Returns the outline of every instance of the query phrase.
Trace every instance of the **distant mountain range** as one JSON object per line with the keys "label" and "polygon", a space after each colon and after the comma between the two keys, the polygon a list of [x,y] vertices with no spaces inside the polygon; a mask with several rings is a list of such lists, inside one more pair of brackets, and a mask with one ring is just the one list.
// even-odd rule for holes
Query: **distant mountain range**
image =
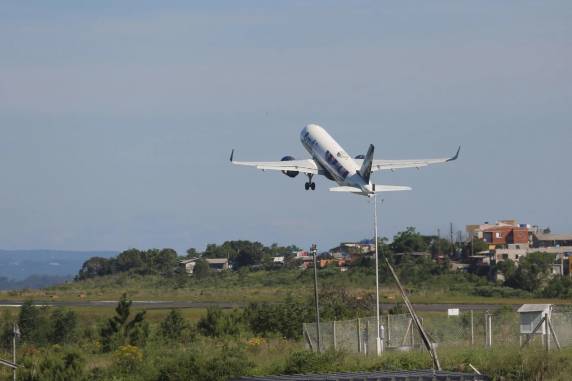
{"label": "distant mountain range", "polygon": [[85,261],[91,257],[95,256],[106,257],[116,256],[119,252],[111,251],[71,251],[49,250],[0,250],[0,279],[0,289],[7,289],[28,287],[33,288],[44,287],[51,284],[61,283],[67,279],[72,279],[78,272]]}

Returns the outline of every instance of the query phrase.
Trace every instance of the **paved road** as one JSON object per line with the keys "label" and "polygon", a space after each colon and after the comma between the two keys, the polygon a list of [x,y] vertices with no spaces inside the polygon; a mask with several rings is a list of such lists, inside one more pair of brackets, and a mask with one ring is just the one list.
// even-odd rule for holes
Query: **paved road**
{"label": "paved road", "polygon": [[[246,306],[248,303],[234,302],[204,302],[182,301],[169,301],[137,300],[133,302],[133,307],[138,307],[148,309],[194,308],[207,308],[212,306],[216,306],[227,309]],[[476,310],[474,311],[496,310],[506,306],[516,310],[520,305],[477,304],[476,304],[414,304],[416,311],[446,311],[450,308],[459,308],[462,310]],[[85,307],[115,307],[118,301],[109,300],[107,301],[65,301],[43,300],[36,300],[34,304],[45,306]],[[23,300],[0,300],[0,307],[19,307],[23,302]],[[381,309],[386,310],[395,306],[395,304],[387,304],[383,303]]]}

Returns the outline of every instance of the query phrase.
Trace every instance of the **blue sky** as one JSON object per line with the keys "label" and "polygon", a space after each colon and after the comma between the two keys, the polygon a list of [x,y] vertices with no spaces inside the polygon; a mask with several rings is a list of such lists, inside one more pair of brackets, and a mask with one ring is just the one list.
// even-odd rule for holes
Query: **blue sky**
{"label": "blue sky", "polygon": [[277,160],[286,154],[306,158],[298,137],[301,127],[310,122],[321,124],[352,154],[363,153],[372,142],[378,158],[424,158],[451,155],[459,144],[463,146],[460,160],[452,165],[375,175],[378,183],[413,186],[413,191],[385,195],[381,216],[383,234],[391,236],[411,224],[426,234],[448,229],[450,220],[458,231],[466,224],[508,218],[551,227],[553,231],[572,232],[570,197],[570,149],[572,134],[572,3],[565,1],[533,2],[406,1],[280,2],[107,2],[13,2],[0,3],[0,247],[98,250],[137,247],[203,248],[208,243],[237,238],[306,246],[315,241],[323,249],[342,241],[371,236],[371,205],[363,198],[327,192],[330,183],[318,178],[316,192],[304,192],[304,177],[293,178],[228,165],[229,150],[236,148],[238,158],[246,160]]}

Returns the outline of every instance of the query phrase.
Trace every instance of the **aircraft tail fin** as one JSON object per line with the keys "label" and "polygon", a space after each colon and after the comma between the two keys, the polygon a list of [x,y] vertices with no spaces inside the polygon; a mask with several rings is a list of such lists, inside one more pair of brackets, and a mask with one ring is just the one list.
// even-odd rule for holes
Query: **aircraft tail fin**
{"label": "aircraft tail fin", "polygon": [[364,179],[365,182],[369,184],[370,180],[371,171],[373,162],[374,147],[371,143],[366,154],[361,167],[359,171],[360,176]]}

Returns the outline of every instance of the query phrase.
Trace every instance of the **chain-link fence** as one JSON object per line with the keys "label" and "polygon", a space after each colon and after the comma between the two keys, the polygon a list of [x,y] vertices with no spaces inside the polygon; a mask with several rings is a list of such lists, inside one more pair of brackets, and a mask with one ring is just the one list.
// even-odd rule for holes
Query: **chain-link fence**
{"label": "chain-link fence", "polygon": [[[425,329],[434,343],[441,347],[484,347],[538,345],[546,345],[546,339],[555,347],[572,346],[572,311],[552,312],[549,321],[552,329],[540,330],[533,335],[521,333],[520,318],[518,312],[502,309],[494,312],[472,311],[461,311],[458,316],[448,316],[446,312],[427,313],[420,318]],[[332,349],[369,354],[376,353],[376,317],[368,317],[351,320],[320,322],[320,347],[322,351]],[[384,350],[409,350],[422,348],[422,343],[412,318],[407,313],[397,315],[384,315],[380,318],[382,343]],[[315,323],[305,323],[302,327],[307,350],[319,351],[318,342],[317,327]]]}

